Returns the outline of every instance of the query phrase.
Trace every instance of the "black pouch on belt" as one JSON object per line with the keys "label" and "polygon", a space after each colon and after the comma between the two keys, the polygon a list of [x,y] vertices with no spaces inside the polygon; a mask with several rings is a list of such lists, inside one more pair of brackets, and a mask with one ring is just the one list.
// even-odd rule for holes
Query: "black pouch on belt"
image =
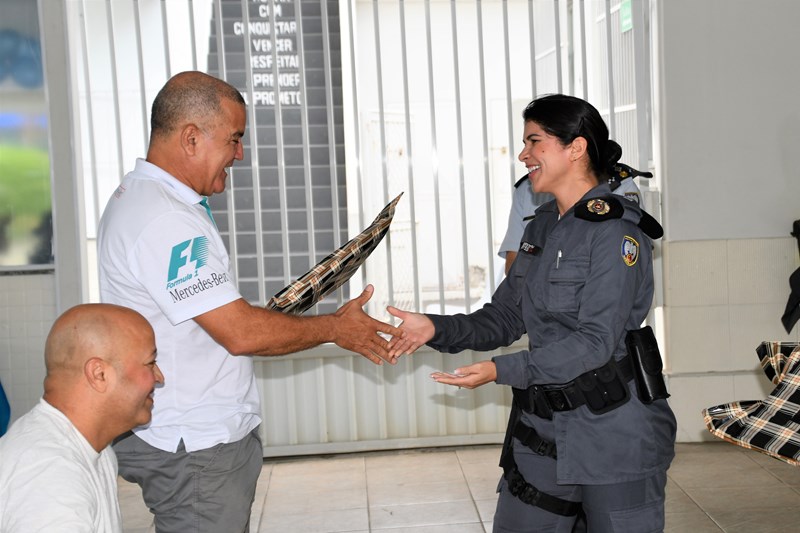
{"label": "black pouch on belt", "polygon": [[663,365],[656,339],[650,326],[639,329],[629,331],[626,338],[627,351],[632,360],[636,387],[639,398],[644,403],[648,404],[658,399],[664,399],[669,397],[663,375]]}
{"label": "black pouch on belt", "polygon": [[592,371],[586,372],[574,380],[586,400],[586,405],[593,414],[603,414],[616,408],[627,402],[630,398],[630,392],[625,380],[618,368],[617,361],[612,357],[606,364]]}

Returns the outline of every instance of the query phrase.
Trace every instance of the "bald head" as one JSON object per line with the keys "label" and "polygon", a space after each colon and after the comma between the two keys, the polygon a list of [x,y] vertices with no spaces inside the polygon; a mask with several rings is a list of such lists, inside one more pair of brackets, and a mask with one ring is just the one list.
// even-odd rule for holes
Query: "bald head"
{"label": "bald head", "polygon": [[152,335],[152,328],[144,317],[132,309],[110,304],[82,304],[69,309],[55,321],[47,338],[45,348],[45,361],[48,378],[54,375],[80,375],[87,360],[96,356],[112,364],[120,358],[119,349],[128,346],[128,340],[148,334]]}
{"label": "bald head", "polygon": [[107,446],[114,438],[136,426],[149,422],[153,405],[153,396],[156,385],[164,381],[156,362],[156,352],[154,332],[148,321],[139,313],[129,308],[107,304],[83,304],[69,309],[55,321],[46,341],[45,358],[47,373],[44,382],[44,400],[64,414],[98,452]]}
{"label": "bald head", "polygon": [[200,126],[222,113],[221,100],[226,99],[245,105],[242,95],[235,87],[220,79],[198,71],[186,71],[175,75],[166,83],[155,98],[151,114],[151,141],[168,136],[189,123],[194,123]]}

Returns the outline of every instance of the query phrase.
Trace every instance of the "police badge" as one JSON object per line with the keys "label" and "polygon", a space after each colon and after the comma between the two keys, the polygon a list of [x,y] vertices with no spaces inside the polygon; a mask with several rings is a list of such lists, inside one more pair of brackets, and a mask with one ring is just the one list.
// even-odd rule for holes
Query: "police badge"
{"label": "police badge", "polygon": [[605,215],[609,213],[611,209],[610,205],[604,200],[599,198],[590,200],[586,205],[588,210],[593,213],[597,215]]}

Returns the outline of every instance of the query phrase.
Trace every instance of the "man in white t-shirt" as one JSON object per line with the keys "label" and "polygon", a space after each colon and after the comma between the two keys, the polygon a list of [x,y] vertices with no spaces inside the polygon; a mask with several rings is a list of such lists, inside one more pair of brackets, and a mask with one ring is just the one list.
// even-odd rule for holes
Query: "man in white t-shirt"
{"label": "man in white t-shirt", "polygon": [[47,338],[45,349],[46,374],[43,397],[33,409],[18,419],[0,440],[0,531],[7,533],[39,531],[102,532],[122,532],[122,526],[117,493],[117,462],[110,442],[119,435],[150,420],[155,386],[163,381],[156,359],[155,337],[151,326],[139,313],[121,306],[102,304],[86,304],[71,308],[56,320]]}
{"label": "man in white t-shirt", "polygon": [[403,335],[399,329],[370,318],[362,309],[372,295],[372,287],[331,315],[308,317],[293,316],[251,305],[241,297],[233,278],[228,255],[207,204],[207,197],[225,191],[228,166],[243,158],[242,140],[246,124],[245,103],[239,91],[228,83],[200,72],[183,72],[172,77],[155,97],[151,118],[151,137],[146,159],[139,159],[107,203],[98,231],[98,254],[101,300],[135,308],[152,323],[159,347],[160,364],[168,383],[157,391],[152,423],[114,444],[123,478],[141,485],[145,502],[154,514],[158,531],[246,531],[263,455],[257,432],[261,411],[251,355],[282,355],[329,342],[361,354],[379,365],[387,355],[387,341],[378,334]]}

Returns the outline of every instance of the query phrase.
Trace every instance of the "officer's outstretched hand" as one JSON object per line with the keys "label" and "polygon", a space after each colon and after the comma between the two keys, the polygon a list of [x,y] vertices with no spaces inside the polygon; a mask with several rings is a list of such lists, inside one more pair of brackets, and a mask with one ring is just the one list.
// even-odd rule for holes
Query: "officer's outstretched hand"
{"label": "officer's outstretched hand", "polygon": [[435,328],[431,320],[425,314],[404,311],[388,305],[387,309],[389,313],[403,321],[399,327],[406,335],[402,338],[395,336],[389,344],[389,356],[393,365],[398,357],[404,354],[410,354],[433,338],[435,332]]}
{"label": "officer's outstretched hand", "polygon": [[487,383],[495,381],[497,377],[495,362],[490,361],[483,361],[454,370],[453,373],[435,372],[431,374],[432,379],[437,382],[455,386],[473,389]]}
{"label": "officer's outstretched hand", "polygon": [[385,361],[395,364],[395,360],[390,357],[389,342],[381,336],[380,332],[393,336],[393,341],[402,337],[406,334],[400,329],[375,319],[366,314],[363,309],[373,294],[374,290],[373,285],[368,285],[359,297],[349,301],[336,311],[334,315],[337,319],[334,333],[334,343],[341,347],[360,354],[378,365]]}

